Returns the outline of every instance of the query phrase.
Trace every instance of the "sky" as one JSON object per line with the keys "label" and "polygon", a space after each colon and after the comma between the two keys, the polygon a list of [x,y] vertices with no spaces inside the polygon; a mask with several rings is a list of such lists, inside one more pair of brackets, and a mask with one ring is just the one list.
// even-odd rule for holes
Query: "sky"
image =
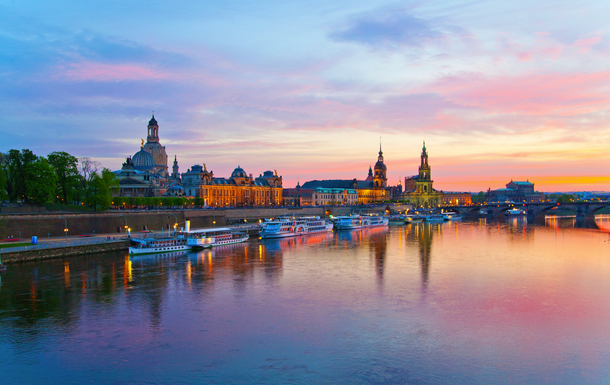
{"label": "sky", "polygon": [[582,2],[521,0],[505,1],[290,1],[122,1],[84,2],[80,1],[0,0],[0,147],[0,151],[28,148],[41,157],[56,150],[93,158],[112,170],[119,170],[126,157],[138,151],[153,110],[159,125],[160,138],[172,162],[176,154],[182,172],[202,162],[219,177],[228,177],[237,165],[256,176],[267,170],[277,170],[287,188],[311,179],[363,179],[376,160],[381,140],[390,186],[417,172],[422,144],[425,139],[435,189],[447,191],[478,191],[501,188],[511,180],[530,180],[538,191],[610,191],[610,23],[610,1],[602,0]]}

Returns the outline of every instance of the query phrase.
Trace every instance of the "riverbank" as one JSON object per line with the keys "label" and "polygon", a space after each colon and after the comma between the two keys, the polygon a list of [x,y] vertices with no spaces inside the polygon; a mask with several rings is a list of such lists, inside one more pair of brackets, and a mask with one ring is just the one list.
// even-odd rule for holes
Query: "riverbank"
{"label": "riverbank", "polygon": [[55,247],[47,244],[37,245],[29,244],[31,245],[17,248],[20,250],[13,250],[9,249],[5,251],[0,252],[0,260],[2,264],[10,264],[73,256],[108,252],[113,251],[128,250],[130,242],[128,239],[120,239],[118,240],[107,240],[102,242],[90,243],[74,241],[70,244],[63,246]]}
{"label": "riverbank", "polygon": [[77,213],[7,214],[0,215],[0,239],[12,237],[26,240],[36,235],[39,239],[64,236],[67,228],[67,235],[126,234],[126,227],[130,228],[133,233],[144,230],[166,231],[173,228],[176,223],[178,229],[185,226],[186,219],[190,221],[192,228],[200,228],[222,226],[243,222],[258,223],[259,219],[288,215],[311,215],[324,216],[328,213],[336,216],[349,214],[353,211],[372,212],[381,212],[385,210],[385,205],[363,207],[359,206],[307,207],[247,208],[221,209],[147,210],[130,211],[126,210],[99,212]]}

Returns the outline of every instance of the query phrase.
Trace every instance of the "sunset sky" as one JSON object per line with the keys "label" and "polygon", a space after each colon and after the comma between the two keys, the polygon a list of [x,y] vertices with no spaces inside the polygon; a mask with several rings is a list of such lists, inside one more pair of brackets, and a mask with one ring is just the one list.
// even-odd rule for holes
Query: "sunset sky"
{"label": "sunset sky", "polygon": [[422,143],[425,139],[436,189],[448,191],[475,191],[500,188],[512,179],[533,181],[538,191],[610,190],[610,1],[494,1],[265,1],[82,1],[0,0],[0,114],[0,151],[27,148],[42,156],[56,150],[93,158],[112,170],[118,170],[126,157],[138,151],[153,109],[160,126],[160,136],[171,162],[176,154],[183,173],[194,164],[204,163],[218,176],[228,176],[238,165],[257,176],[266,170],[277,170],[284,178],[284,188],[313,179],[365,179],[369,166],[375,164],[381,136],[390,185],[417,172]]}

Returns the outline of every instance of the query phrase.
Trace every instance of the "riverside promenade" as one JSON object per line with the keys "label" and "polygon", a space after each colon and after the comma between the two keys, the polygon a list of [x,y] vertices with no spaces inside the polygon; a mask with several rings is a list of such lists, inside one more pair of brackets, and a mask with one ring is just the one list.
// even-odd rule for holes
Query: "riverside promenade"
{"label": "riverside promenade", "polygon": [[37,244],[33,244],[30,239],[22,239],[0,240],[0,263],[7,264],[71,256],[113,251],[127,250],[131,241],[125,236],[116,236],[116,234],[99,234],[99,235],[83,237],[78,236],[64,237],[51,237],[39,239]]}
{"label": "riverside promenade", "polygon": [[[156,238],[166,236],[171,236],[174,232],[160,231],[140,231],[130,235],[104,234],[81,236],[39,238],[37,244],[33,244],[29,239],[10,239],[0,240],[0,263],[7,264],[71,256],[113,251],[127,250],[131,243],[131,239]],[[252,236],[258,235],[258,224],[227,226],[233,229],[246,232]]]}

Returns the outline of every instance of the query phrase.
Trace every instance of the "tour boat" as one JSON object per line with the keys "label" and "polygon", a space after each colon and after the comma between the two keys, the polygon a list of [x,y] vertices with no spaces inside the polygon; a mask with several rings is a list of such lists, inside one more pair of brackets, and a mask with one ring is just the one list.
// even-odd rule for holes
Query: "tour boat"
{"label": "tour boat", "polygon": [[191,248],[186,243],[186,238],[182,237],[176,237],[174,238],[145,238],[140,241],[138,246],[129,247],[129,255],[134,255],[160,253],[173,252],[185,250],[189,250]]}
{"label": "tour boat", "polygon": [[514,209],[507,210],[505,213],[506,216],[525,216],[527,215],[527,211],[521,209],[513,208]]}
{"label": "tour boat", "polygon": [[191,230],[187,232],[186,231],[187,237],[186,243],[188,247],[197,248],[208,248],[218,246],[227,245],[246,242],[249,238],[249,235],[245,232],[237,232],[230,228],[208,228],[206,229]]}
{"label": "tour boat", "polygon": [[368,216],[358,215],[351,215],[349,216],[339,216],[334,218],[334,225],[337,230],[348,230],[371,227],[383,226],[387,226],[389,222],[388,218],[383,216],[375,215]]}
{"label": "tour boat", "polygon": [[415,214],[409,214],[411,215],[407,215],[406,218],[405,222],[408,223],[418,223],[423,221],[424,220],[424,216]]}
{"label": "tour boat", "polygon": [[389,223],[391,225],[401,225],[405,223],[405,219],[406,219],[405,215],[392,215],[388,217]]}
{"label": "tour boat", "polygon": [[442,214],[426,214],[428,215],[424,215],[424,220],[427,222],[444,222],[445,220],[444,215]]}
{"label": "tour boat", "polygon": [[448,212],[443,214],[444,218],[444,220],[461,220],[462,218],[462,216],[458,213],[452,212]]}
{"label": "tour boat", "polygon": [[261,238],[278,238],[291,237],[317,233],[330,232],[333,228],[333,224],[329,221],[316,216],[311,216],[309,217],[304,217],[292,218],[288,217],[275,219],[265,219],[261,226],[259,233]]}

